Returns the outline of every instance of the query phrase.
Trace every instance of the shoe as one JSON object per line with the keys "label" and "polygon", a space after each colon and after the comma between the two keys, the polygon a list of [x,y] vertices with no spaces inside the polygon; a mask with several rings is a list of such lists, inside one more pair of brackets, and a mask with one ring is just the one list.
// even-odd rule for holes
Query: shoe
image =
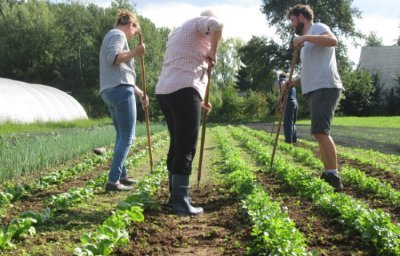
{"label": "shoe", "polygon": [[139,182],[136,180],[131,179],[127,178],[123,178],[118,181],[123,185],[127,186],[131,186]]}
{"label": "shoe", "polygon": [[321,177],[320,178],[328,183],[333,187],[335,191],[340,191],[344,188],[343,187],[342,181],[339,175],[337,175],[330,173],[322,173]]}
{"label": "shoe", "polygon": [[108,182],[105,186],[105,190],[106,192],[111,191],[128,191],[133,189],[132,187],[128,186],[126,186],[120,183],[121,182],[115,183],[110,183]]}
{"label": "shoe", "polygon": [[93,149],[93,152],[98,155],[104,155],[106,151],[106,148],[102,147],[97,148]]}

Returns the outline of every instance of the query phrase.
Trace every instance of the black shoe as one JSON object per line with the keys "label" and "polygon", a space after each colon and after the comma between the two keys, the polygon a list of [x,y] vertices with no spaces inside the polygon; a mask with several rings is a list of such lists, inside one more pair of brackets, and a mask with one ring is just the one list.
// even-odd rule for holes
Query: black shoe
{"label": "black shoe", "polygon": [[333,187],[335,191],[340,191],[344,188],[343,187],[342,181],[339,175],[336,175],[332,173],[327,173],[323,172],[320,178],[324,180],[328,183]]}
{"label": "black shoe", "polygon": [[111,191],[127,191],[132,190],[132,187],[123,185],[124,184],[118,183],[110,183],[108,182],[105,186],[105,190],[106,192]]}
{"label": "black shoe", "polygon": [[118,181],[123,185],[127,186],[131,186],[137,183],[139,181],[127,178],[123,178]]}

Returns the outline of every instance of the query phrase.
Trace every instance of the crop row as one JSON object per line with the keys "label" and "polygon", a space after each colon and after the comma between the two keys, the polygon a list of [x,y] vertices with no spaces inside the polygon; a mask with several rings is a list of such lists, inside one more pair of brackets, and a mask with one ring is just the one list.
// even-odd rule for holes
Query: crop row
{"label": "crop row", "polygon": [[74,249],[74,255],[82,256],[101,255],[110,255],[116,246],[121,246],[128,243],[129,239],[129,235],[126,229],[131,222],[140,222],[144,220],[143,211],[145,207],[150,207],[155,204],[151,196],[156,192],[160,185],[162,180],[167,177],[167,173],[165,160],[161,160],[159,164],[137,184],[136,189],[123,201],[119,202],[116,211],[112,213],[112,215],[104,221],[102,225],[98,226],[94,232],[86,233],[81,236],[81,241],[82,245]]}
{"label": "crop row", "polygon": [[289,217],[286,209],[282,207],[270,197],[256,181],[256,178],[246,163],[241,157],[239,151],[232,147],[225,130],[219,127],[216,132],[220,150],[222,151],[224,158],[224,175],[228,173],[224,178],[224,182],[230,187],[230,191],[239,195],[245,209],[250,217],[252,224],[252,234],[255,238],[254,245],[247,251],[252,255],[307,255],[305,239],[302,233],[296,229],[295,224]]}
{"label": "crop row", "polygon": [[333,188],[324,181],[316,177],[306,169],[294,166],[278,156],[275,161],[273,168],[269,169],[271,149],[266,147],[257,139],[249,135],[243,130],[236,128],[231,128],[233,136],[243,142],[246,147],[258,160],[266,166],[265,171],[271,171],[276,172],[278,177],[286,182],[302,196],[312,201],[324,211],[328,215],[337,217],[345,227],[357,230],[361,235],[364,241],[373,245],[381,255],[400,255],[400,227],[396,224],[392,223],[388,214],[379,209],[376,210],[370,209],[363,203],[343,193],[334,193]]}
{"label": "crop row", "polygon": [[[86,172],[97,166],[99,166],[110,160],[113,152],[109,151],[100,156],[96,155],[92,155],[88,156],[81,162],[71,167],[61,169],[50,173],[42,177],[38,180],[31,184],[11,185],[4,187],[3,191],[0,191],[0,207],[1,207],[14,202],[29,194],[34,194],[40,191],[42,191],[54,185],[60,184],[70,179],[76,175],[80,173]],[[140,138],[135,142],[135,146],[144,146],[146,142],[146,138]],[[161,135],[157,135],[156,134],[157,138]]]}
{"label": "crop row", "polygon": [[[351,149],[339,146],[338,147],[338,156],[344,159],[352,160],[360,164],[369,165],[380,170],[400,174],[400,156],[386,154],[373,150],[368,150],[356,148],[351,148]],[[314,148],[317,147],[317,143],[304,140],[301,140],[301,143],[310,148]]]}
{"label": "crop row", "polygon": [[[108,177],[108,173],[104,173],[95,179],[87,182],[84,187],[70,189],[69,191],[58,195],[52,195],[48,200],[48,205],[53,208],[57,210],[64,210],[75,204],[80,203],[84,200],[89,198],[93,196],[97,191],[101,190],[106,182]],[[134,156],[128,158],[126,162],[126,169],[132,167],[138,163],[138,161],[148,156],[148,151],[146,147],[138,152],[136,152]],[[161,140],[152,144],[153,150],[162,146],[165,142],[165,140]]]}
{"label": "crop row", "polygon": [[0,152],[0,161],[2,164],[0,167],[0,181],[5,181],[39,170],[60,164],[67,160],[75,158],[89,151],[94,148],[104,145],[110,145],[115,138],[112,126],[104,126],[94,127],[90,129],[69,129],[57,132],[32,134],[20,134],[10,137],[0,138],[0,145],[2,149]]}
{"label": "crop row", "polygon": [[[19,217],[13,219],[7,227],[3,227],[0,231],[0,249],[6,249],[16,247],[11,240],[18,238],[24,238],[35,233],[35,226],[42,224],[50,218],[53,213],[52,210],[63,210],[75,204],[80,203],[84,200],[94,195],[94,194],[99,188],[103,186],[107,178],[107,174],[103,174],[95,180],[89,181],[84,188],[74,188],[67,192],[56,196],[52,196],[48,199],[48,203],[51,208],[46,208],[43,213],[35,213],[30,211],[22,213]],[[147,154],[148,150],[144,149],[131,157],[127,161],[127,167],[133,166],[141,159],[148,155]],[[163,144],[164,140],[159,141],[161,142],[153,143],[152,147],[159,147]],[[157,137],[165,135],[165,133],[157,135]],[[139,142],[144,143],[144,139]],[[87,168],[91,168],[92,167],[87,166]]]}
{"label": "crop row", "polygon": [[[348,166],[344,166],[341,170],[341,175],[345,184],[352,184],[362,191],[370,193],[376,197],[383,198],[388,203],[395,206],[400,206],[400,192],[392,187],[389,183],[382,181],[377,178],[367,176],[362,170]],[[292,144],[282,143],[278,144],[278,148],[292,156],[296,161],[301,163],[306,166],[316,169],[322,170],[323,164],[314,154],[311,150],[302,148],[294,147]],[[269,144],[273,144],[273,139],[267,134],[244,127],[242,127],[246,132],[253,135]]]}

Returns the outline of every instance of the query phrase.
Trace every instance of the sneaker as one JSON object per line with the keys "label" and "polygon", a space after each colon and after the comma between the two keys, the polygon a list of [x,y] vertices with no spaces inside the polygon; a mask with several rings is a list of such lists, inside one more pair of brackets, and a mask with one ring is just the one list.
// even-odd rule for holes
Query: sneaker
{"label": "sneaker", "polygon": [[334,175],[336,174],[328,173],[322,173],[321,177],[320,178],[330,184],[335,190],[336,191],[341,191],[343,188],[342,180],[341,180],[340,176]]}
{"label": "sneaker", "polygon": [[127,186],[131,186],[137,183],[139,181],[127,178],[122,178],[118,181],[123,185]]}
{"label": "sneaker", "polygon": [[110,183],[108,182],[105,186],[105,190],[106,192],[111,191],[127,191],[132,190],[132,187],[128,186],[126,186],[120,183],[121,182],[115,183]]}
{"label": "sneaker", "polygon": [[106,151],[106,148],[102,147],[98,148],[93,149],[93,152],[98,155],[104,155]]}

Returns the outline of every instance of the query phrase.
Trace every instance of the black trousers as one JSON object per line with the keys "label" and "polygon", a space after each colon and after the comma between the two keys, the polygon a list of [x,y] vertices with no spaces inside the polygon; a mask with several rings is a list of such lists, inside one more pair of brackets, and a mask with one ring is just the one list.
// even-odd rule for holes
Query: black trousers
{"label": "black trousers", "polygon": [[170,136],[170,142],[167,160],[167,167],[169,172],[176,174],[190,175],[192,170],[192,163],[195,155],[199,130],[201,114],[201,110],[200,106],[201,98],[199,94],[195,89],[190,87],[191,88],[184,88],[170,94],[158,94],[157,99],[161,110],[165,116]]}

